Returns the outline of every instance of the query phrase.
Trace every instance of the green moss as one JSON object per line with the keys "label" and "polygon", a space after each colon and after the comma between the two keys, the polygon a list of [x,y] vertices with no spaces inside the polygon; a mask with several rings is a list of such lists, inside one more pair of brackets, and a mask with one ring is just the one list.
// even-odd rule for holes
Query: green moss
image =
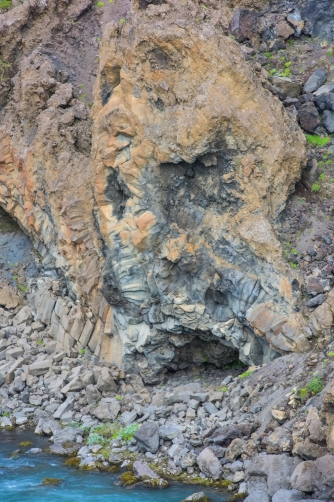
{"label": "green moss", "polygon": [[120,479],[121,483],[126,486],[130,486],[138,482],[137,478],[134,475],[131,471],[127,471],[122,474],[121,473]]}
{"label": "green moss", "polygon": [[317,193],[320,191],[321,185],[320,187],[319,183],[314,183],[311,188],[312,192]]}
{"label": "green moss", "polygon": [[33,445],[34,444],[30,441],[26,441],[19,443],[19,446],[24,447],[28,447]]}
{"label": "green moss", "polygon": [[228,502],[232,502],[236,501],[243,500],[247,497],[247,495],[243,493],[239,493],[235,494],[228,499]]}
{"label": "green moss", "polygon": [[329,352],[328,355],[330,357],[334,357],[334,352]]}
{"label": "green moss", "polygon": [[45,478],[42,480],[42,484],[44,485],[59,486],[63,481],[62,479],[56,478]]}
{"label": "green moss", "polygon": [[303,388],[299,390],[299,399],[303,399],[309,396],[313,396],[321,392],[323,389],[325,385],[321,378],[319,377],[315,377]]}
{"label": "green moss", "polygon": [[241,379],[244,379],[250,376],[254,373],[254,370],[250,370],[246,372],[241,374],[240,376],[239,374],[239,378]]}
{"label": "green moss", "polygon": [[65,461],[64,465],[72,467],[77,467],[79,466],[81,461],[79,457],[71,457]]}
{"label": "green moss", "polygon": [[321,147],[324,146],[329,143],[331,138],[329,137],[321,137],[316,135],[306,134],[306,139],[308,143]]}
{"label": "green moss", "polygon": [[6,9],[12,6],[12,0],[0,0],[0,9]]}

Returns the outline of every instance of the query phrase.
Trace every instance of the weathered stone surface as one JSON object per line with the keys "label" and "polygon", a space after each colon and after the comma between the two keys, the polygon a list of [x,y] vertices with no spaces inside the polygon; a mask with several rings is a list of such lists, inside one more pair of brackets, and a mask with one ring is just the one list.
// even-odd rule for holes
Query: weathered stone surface
{"label": "weathered stone surface", "polygon": [[257,485],[252,482],[262,478],[265,482],[265,488],[270,497],[280,489],[290,489],[291,487],[299,489],[295,486],[290,485],[290,477],[293,472],[300,462],[300,460],[296,457],[291,457],[286,453],[279,455],[257,455],[250,460],[245,462],[246,466],[246,477],[249,488]]}
{"label": "weathered stone surface", "polygon": [[277,87],[287,96],[289,96],[293,98],[297,98],[300,94],[301,92],[301,85],[297,82],[292,81],[290,78],[286,77],[275,77],[275,76],[271,78],[272,83]]}
{"label": "weathered stone surface", "polygon": [[148,465],[144,463],[139,461],[135,461],[133,464],[133,471],[135,476],[139,479],[144,479],[148,478],[155,479],[159,479],[159,477]]}
{"label": "weathered stone surface", "polygon": [[[1,98],[5,102],[0,124],[0,203],[34,239],[47,271],[61,270],[74,303],[71,307],[59,301],[53,289],[36,287],[35,306],[37,320],[47,324],[52,320],[50,335],[66,352],[87,347],[97,357],[116,363],[127,371],[139,371],[146,382],[156,382],[167,363],[176,369],[184,364],[202,364],[206,359],[222,366],[235,358],[235,350],[246,364],[269,362],[280,352],[300,349],[298,329],[270,337],[256,334],[245,322],[255,303],[272,302],[274,312],[297,325],[300,319],[294,308],[295,299],[292,293],[293,274],[284,264],[274,225],[305,161],[304,137],[279,101],[267,94],[235,41],[226,35],[229,21],[235,14],[233,28],[240,39],[259,41],[258,13],[251,8],[231,13],[221,4],[208,23],[197,23],[197,2],[150,5],[149,9],[139,8],[135,1],[125,23],[104,23],[92,112],[93,128],[89,116],[89,108],[76,96],[83,68],[90,67],[91,52],[72,50],[67,32],[78,29],[74,21],[90,15],[91,1],[70,0],[67,4],[51,1],[39,6],[27,1],[2,15],[0,46],[1,56],[12,65],[11,87],[1,86]],[[60,35],[52,56],[44,48],[56,31]],[[277,29],[282,39],[288,35],[289,27],[281,17]],[[287,21],[297,29],[301,21],[291,12]],[[64,27],[64,11],[73,24]],[[18,55],[21,44],[26,48]],[[152,23],[151,6],[155,13]]]}
{"label": "weathered stone surface", "polygon": [[105,398],[100,400],[100,402],[98,406],[93,410],[93,414],[99,419],[101,420],[105,419],[108,420],[112,420],[116,418],[119,412],[121,407],[119,402],[115,399],[111,398]]}
{"label": "weathered stone surface", "polygon": [[206,448],[197,456],[197,463],[199,467],[204,474],[210,478],[216,479],[220,479],[222,469],[219,461],[210,448]]}
{"label": "weathered stone surface", "polygon": [[304,86],[304,93],[310,93],[315,91],[325,83],[327,79],[328,74],[326,70],[322,68],[319,68],[313,73],[307,81]]}
{"label": "weathered stone surface", "polygon": [[273,495],[272,502],[292,502],[299,501],[301,500],[303,496],[301,492],[297,490],[288,490],[282,489],[280,490],[279,490]]}
{"label": "weathered stone surface", "polygon": [[311,492],[314,490],[315,478],[315,463],[312,461],[306,461],[301,463],[296,467],[291,476],[290,480],[292,488],[300,491],[307,492]]}
{"label": "weathered stone surface", "polygon": [[156,453],[159,448],[159,436],[158,427],[155,423],[147,422],[140,427],[135,433],[134,437],[137,441],[141,447],[143,447],[146,451],[150,451],[152,453]]}
{"label": "weathered stone surface", "polygon": [[298,117],[300,125],[306,132],[312,133],[320,124],[319,113],[314,103],[312,102],[307,102],[300,106],[298,112]]}

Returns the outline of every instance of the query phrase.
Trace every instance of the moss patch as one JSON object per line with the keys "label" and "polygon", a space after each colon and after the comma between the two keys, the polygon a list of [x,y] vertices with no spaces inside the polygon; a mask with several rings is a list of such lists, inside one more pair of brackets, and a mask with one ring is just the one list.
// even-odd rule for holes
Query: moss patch
{"label": "moss patch", "polygon": [[81,461],[80,458],[76,457],[71,457],[65,461],[64,465],[73,467],[77,467],[79,466]]}
{"label": "moss patch", "polygon": [[28,447],[33,446],[33,443],[30,441],[26,441],[19,443],[19,446],[22,447]]}
{"label": "moss patch", "polygon": [[136,478],[132,472],[128,471],[127,471],[120,475],[120,480],[123,486],[130,486],[138,482],[137,478]]}
{"label": "moss patch", "polygon": [[44,478],[42,481],[42,485],[59,486],[63,481],[62,479],[56,478]]}

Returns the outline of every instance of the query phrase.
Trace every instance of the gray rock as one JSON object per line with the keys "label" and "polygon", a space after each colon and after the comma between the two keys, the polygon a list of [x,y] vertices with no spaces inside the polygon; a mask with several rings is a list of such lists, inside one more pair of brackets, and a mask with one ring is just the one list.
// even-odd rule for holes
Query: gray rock
{"label": "gray rock", "polygon": [[301,127],[307,132],[313,133],[318,126],[320,125],[319,114],[318,110],[313,102],[307,102],[300,106],[298,112],[298,119]]}
{"label": "gray rock", "polygon": [[153,453],[157,452],[159,448],[159,430],[156,424],[151,422],[147,422],[147,423],[143,425],[138,429],[134,435],[134,437],[137,441],[140,446],[146,451]]}
{"label": "gray rock", "polygon": [[29,374],[36,376],[39,376],[43,374],[47,373],[52,365],[52,361],[48,359],[42,361],[38,361],[28,366],[28,370]]}
{"label": "gray rock", "polygon": [[326,70],[322,68],[319,68],[313,73],[307,81],[304,86],[304,93],[311,93],[317,90],[326,82],[328,74]]}
{"label": "gray rock", "polygon": [[325,127],[328,133],[333,133],[334,131],[334,111],[326,110],[325,110],[323,114],[323,124]]}
{"label": "gray rock", "polygon": [[209,502],[209,498],[203,493],[205,492],[197,492],[199,493],[195,493],[189,496],[181,502]]}
{"label": "gray rock", "polygon": [[178,437],[183,432],[184,428],[175,424],[171,423],[167,424],[164,424],[166,425],[159,427],[159,435],[162,439],[166,439],[173,440],[173,439]]}
{"label": "gray rock", "polygon": [[324,93],[317,97],[315,101],[318,108],[323,111],[326,110],[334,110],[334,93]]}
{"label": "gray rock", "polygon": [[305,492],[310,492],[314,491],[315,481],[315,461],[306,461],[299,464],[294,470],[292,474],[290,479],[291,487],[298,490]]}
{"label": "gray rock", "polygon": [[133,464],[133,471],[135,476],[139,479],[147,478],[154,479],[159,479],[159,477],[148,465],[144,463],[139,461],[135,461]]}
{"label": "gray rock", "polygon": [[256,491],[254,492],[244,499],[244,502],[269,502],[269,497],[267,493],[263,491]]}
{"label": "gray rock", "polygon": [[95,385],[89,384],[91,385],[87,385],[86,390],[86,395],[88,405],[96,403],[101,400],[102,396],[101,394]]}
{"label": "gray rock", "polygon": [[126,411],[120,415],[120,420],[124,425],[128,425],[134,422],[137,417],[137,412],[134,410],[130,411]]}
{"label": "gray rock", "polygon": [[42,453],[42,449],[40,448],[32,448],[26,452],[32,454],[37,454]]}
{"label": "gray rock", "polygon": [[334,91],[334,83],[330,84],[328,84],[321,86],[318,90],[314,92],[314,95],[317,97],[321,96],[323,94],[333,93]]}
{"label": "gray rock", "polygon": [[208,402],[204,404],[203,407],[207,413],[212,414],[216,414],[218,411],[218,409],[210,402]]}
{"label": "gray rock", "polygon": [[73,397],[68,397],[57,409],[53,416],[56,419],[60,419],[63,414],[73,409],[74,404],[74,400]]}
{"label": "gray rock", "polygon": [[120,411],[121,407],[120,403],[115,399],[113,398],[105,398],[100,400],[100,402],[98,406],[92,412],[92,414],[96,416],[99,420],[114,420],[117,416]]}
{"label": "gray rock", "polygon": [[109,368],[103,367],[97,382],[98,389],[102,392],[116,392],[117,390],[117,386],[108,369]]}
{"label": "gray rock", "polygon": [[[257,455],[249,460],[245,461],[246,475],[246,479],[249,493],[258,490],[259,480],[264,487],[266,492],[271,496],[280,489],[291,489],[290,480],[291,474],[301,461],[296,457],[291,457],[286,453],[278,455]],[[293,488],[298,489],[295,485]]]}
{"label": "gray rock", "polygon": [[272,502],[294,502],[299,501],[303,498],[301,497],[303,496],[301,492],[297,490],[290,490],[282,489],[280,490],[279,490],[273,495]]}
{"label": "gray rock", "polygon": [[207,476],[216,480],[220,478],[222,470],[221,464],[210,448],[206,448],[197,456],[197,463],[201,471]]}
{"label": "gray rock", "polygon": [[79,432],[77,428],[70,427],[66,427],[65,429],[59,430],[54,431],[53,438],[54,443],[57,443],[62,444],[68,441],[75,441],[76,436],[78,435],[80,431]]}
{"label": "gray rock", "polygon": [[310,299],[306,302],[306,306],[309,307],[314,307],[320,305],[326,301],[326,295],[322,294],[320,294]]}

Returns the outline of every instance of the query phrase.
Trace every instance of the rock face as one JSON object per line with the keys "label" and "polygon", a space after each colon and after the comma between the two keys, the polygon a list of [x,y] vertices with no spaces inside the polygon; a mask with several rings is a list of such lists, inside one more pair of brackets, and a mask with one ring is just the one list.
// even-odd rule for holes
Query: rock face
{"label": "rock face", "polygon": [[[275,232],[275,223],[304,163],[304,139],[296,123],[263,87],[248,65],[237,43],[223,34],[231,19],[228,10],[213,10],[211,23],[197,23],[199,7],[193,2],[169,2],[158,5],[134,4],[124,23],[108,23],[104,29],[91,123],[89,110],[80,94],[80,68],[96,50],[94,46],[75,62],[66,57],[85,22],[92,21],[91,1],[70,1],[66,7],[67,25],[61,22],[64,5],[53,0],[47,3],[32,1],[0,15],[0,50],[17,70],[11,86],[6,79],[0,96],[5,107],[0,118],[0,204],[15,217],[35,242],[46,265],[63,273],[70,296],[79,302],[70,314],[65,301],[57,311],[50,292],[43,322],[56,324],[54,335],[60,344],[87,350],[104,359],[140,373],[146,382],[155,382],[164,368],[176,369],[208,361],[222,367],[238,355],[247,364],[262,364],[287,351],[305,349],[307,343],[298,330],[298,319],[294,313],[294,291],[299,287],[290,270],[288,275],[281,259],[281,248]],[[49,39],[52,29],[63,43],[51,54],[38,48]],[[29,20],[42,35],[38,42],[32,32],[23,35],[23,28]],[[20,60],[14,61],[14,52],[21,43],[25,48]],[[44,28],[46,18],[53,19],[49,27]],[[119,2],[126,13],[128,2]],[[93,146],[91,151],[90,134],[93,127]]]}

